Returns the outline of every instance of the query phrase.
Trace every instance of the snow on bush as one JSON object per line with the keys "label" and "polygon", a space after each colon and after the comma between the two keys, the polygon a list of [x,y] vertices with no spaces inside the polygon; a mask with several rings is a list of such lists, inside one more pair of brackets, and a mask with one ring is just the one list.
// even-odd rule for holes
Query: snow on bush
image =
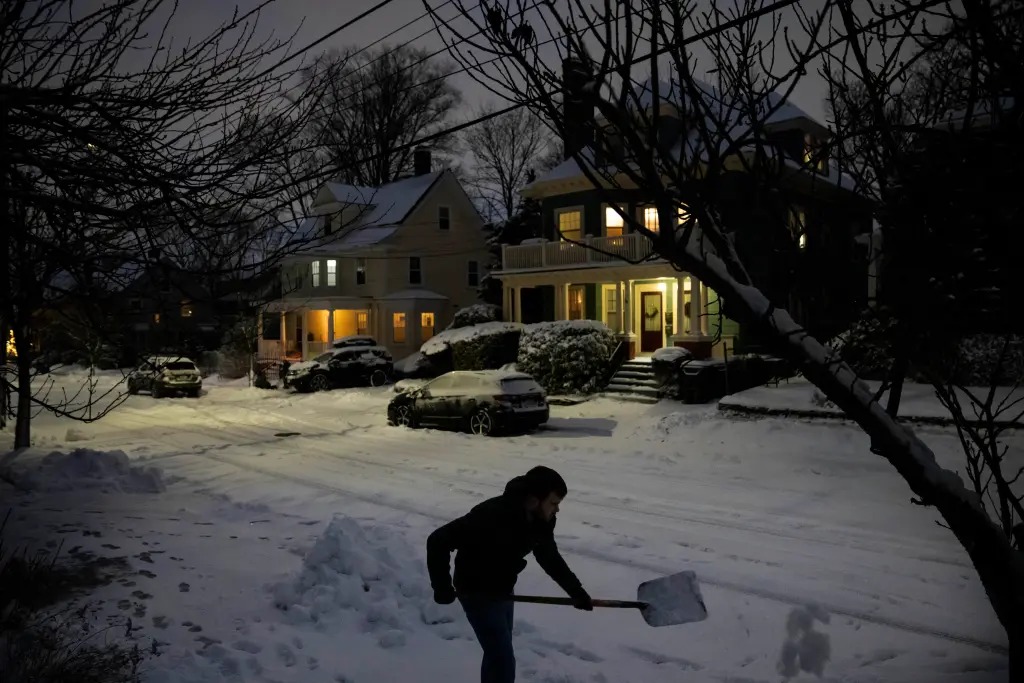
{"label": "snow on bush", "polygon": [[454,314],[452,322],[446,329],[451,330],[500,320],[499,311],[498,307],[488,304],[476,304],[460,309]]}
{"label": "snow on bush", "polygon": [[523,326],[519,323],[510,322],[492,321],[466,327],[445,330],[426,341],[421,347],[420,352],[427,356],[443,353],[451,348],[453,344],[472,340],[482,336],[493,335],[498,335],[521,330]]}
{"label": "snow on bush", "polygon": [[466,624],[453,621],[452,612],[435,604],[420,553],[409,545],[405,538],[385,526],[365,526],[354,519],[336,514],[305,558],[299,575],[292,580],[275,584],[270,589],[276,606],[287,613],[290,620],[297,625],[311,625],[319,630],[340,633],[356,630],[375,638],[379,647],[387,649],[404,646],[408,636],[429,626],[438,628],[438,635],[443,638],[471,635]]}
{"label": "snow on bush", "polygon": [[21,488],[39,492],[55,492],[93,490],[105,492],[138,493],[158,493],[166,490],[162,471],[157,467],[133,465],[127,455],[121,451],[106,452],[80,448],[67,453],[55,451],[37,460],[20,464],[14,459],[6,459],[2,475]]}
{"label": "snow on bush", "polygon": [[954,351],[939,359],[934,367],[957,385],[986,387],[994,384],[998,386],[1013,386],[1024,382],[1024,338],[1017,336],[1011,336],[988,334],[979,334],[969,336],[961,340]]}
{"label": "snow on bush", "polygon": [[517,364],[518,370],[529,374],[551,394],[578,394],[592,393],[598,390],[609,374],[611,357],[617,342],[610,330],[601,322],[585,320],[575,320],[538,323],[526,326],[522,333]]}

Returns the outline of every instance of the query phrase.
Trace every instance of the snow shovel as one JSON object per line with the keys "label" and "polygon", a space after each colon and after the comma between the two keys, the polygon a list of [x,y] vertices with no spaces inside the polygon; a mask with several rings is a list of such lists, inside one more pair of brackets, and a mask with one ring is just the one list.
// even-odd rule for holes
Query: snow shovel
{"label": "snow shovel", "polygon": [[[637,590],[637,601],[593,599],[594,607],[619,608],[638,608],[647,624],[655,627],[673,625],[701,621],[707,618],[707,612],[694,571],[686,571],[641,583]],[[511,599],[516,602],[564,605],[573,605],[572,598],[539,596],[515,595]]]}

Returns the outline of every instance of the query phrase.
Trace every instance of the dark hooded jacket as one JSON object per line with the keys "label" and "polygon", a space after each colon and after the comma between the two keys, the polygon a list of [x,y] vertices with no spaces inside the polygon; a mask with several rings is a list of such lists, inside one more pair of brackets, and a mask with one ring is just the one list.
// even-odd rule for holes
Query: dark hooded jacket
{"label": "dark hooded jacket", "polygon": [[524,557],[532,551],[538,563],[571,597],[584,593],[579,581],[559,553],[553,535],[555,520],[529,519],[525,508],[526,494],[523,477],[517,477],[508,482],[503,495],[481,502],[467,514],[437,529],[427,538],[427,561],[431,584],[435,591],[451,588],[453,584],[449,571],[450,554],[456,551],[454,581],[454,587],[459,594],[475,594],[500,597],[511,595],[518,575],[528,565]]}

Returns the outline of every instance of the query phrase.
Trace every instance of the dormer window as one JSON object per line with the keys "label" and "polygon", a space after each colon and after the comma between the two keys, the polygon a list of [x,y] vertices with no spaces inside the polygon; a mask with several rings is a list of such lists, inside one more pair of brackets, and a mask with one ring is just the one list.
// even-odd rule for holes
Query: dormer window
{"label": "dormer window", "polygon": [[788,227],[791,234],[801,251],[805,250],[807,246],[807,229],[806,214],[802,207],[796,206],[792,206],[788,213]]}
{"label": "dormer window", "polygon": [[806,165],[814,170],[822,173],[827,172],[828,166],[827,151],[822,141],[815,135],[808,133],[804,137],[804,149],[803,160]]}

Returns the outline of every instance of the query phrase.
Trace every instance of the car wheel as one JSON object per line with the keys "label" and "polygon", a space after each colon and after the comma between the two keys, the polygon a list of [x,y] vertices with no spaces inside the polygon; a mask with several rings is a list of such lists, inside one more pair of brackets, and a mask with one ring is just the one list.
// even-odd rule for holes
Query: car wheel
{"label": "car wheel", "polygon": [[387,381],[387,375],[384,371],[380,370],[375,370],[370,374],[369,381],[371,386],[375,387],[379,387],[384,385]]}
{"label": "car wheel", "polygon": [[326,375],[322,374],[317,374],[310,379],[310,389],[313,391],[326,391],[330,389],[330,383]]}
{"label": "car wheel", "polygon": [[469,419],[469,431],[474,434],[480,436],[488,436],[492,434],[494,430],[494,420],[490,413],[484,409],[480,409],[473,413]]}
{"label": "car wheel", "polygon": [[129,379],[126,384],[127,384],[127,394],[134,395],[138,394],[138,388],[135,382]]}
{"label": "car wheel", "polygon": [[397,407],[394,413],[393,424],[396,426],[402,426],[410,428],[416,428],[416,423],[413,416],[412,410],[410,406],[403,405]]}
{"label": "car wheel", "polygon": [[198,398],[200,395],[200,389],[192,389],[187,392],[187,397],[194,398]]}
{"label": "car wheel", "polygon": [[151,396],[158,399],[163,397],[164,392],[160,385],[154,383],[151,387]]}

